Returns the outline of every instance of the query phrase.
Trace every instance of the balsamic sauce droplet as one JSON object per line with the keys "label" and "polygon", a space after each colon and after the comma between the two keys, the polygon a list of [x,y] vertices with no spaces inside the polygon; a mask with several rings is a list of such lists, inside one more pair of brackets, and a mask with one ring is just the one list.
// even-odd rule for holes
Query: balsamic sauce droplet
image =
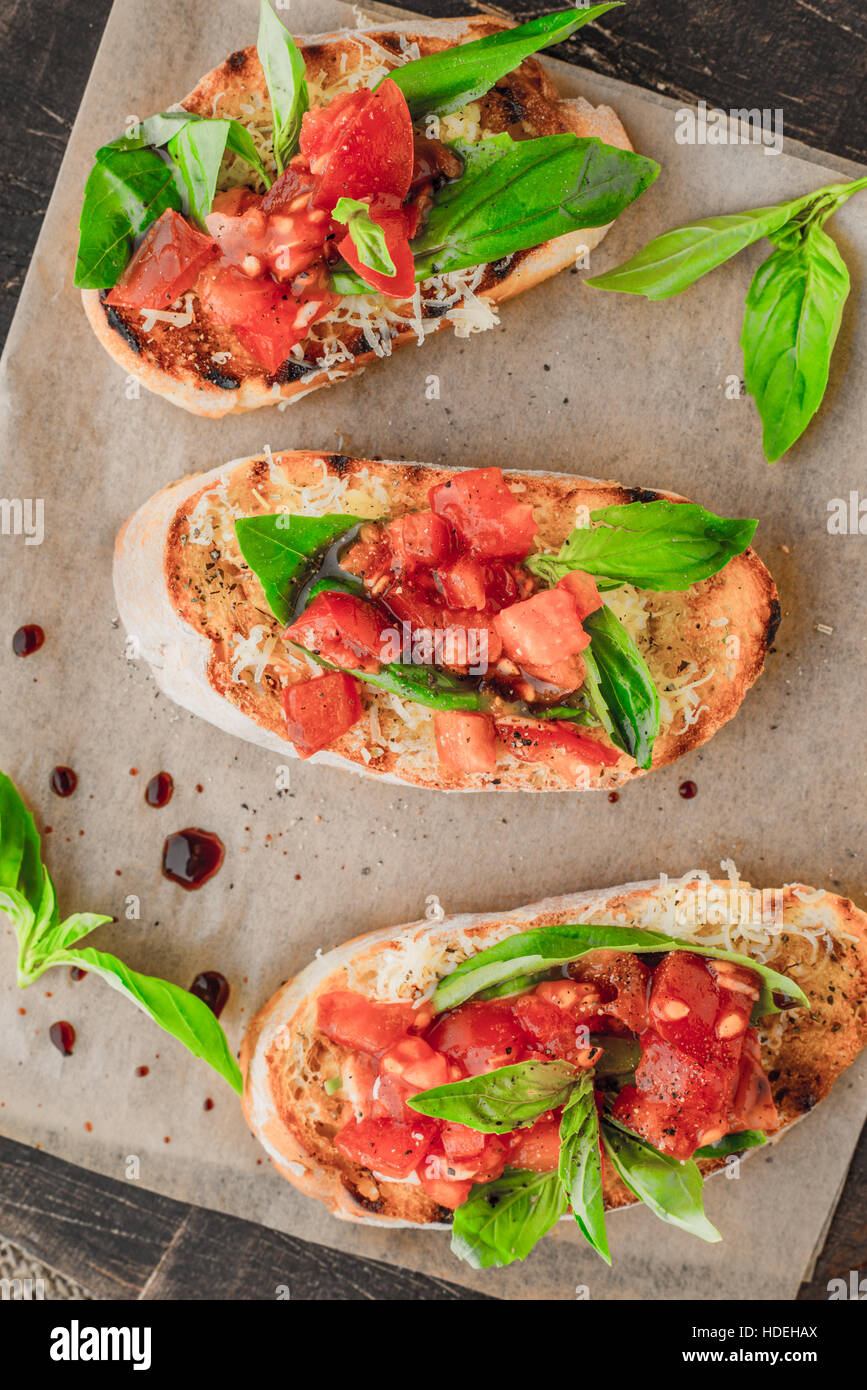
{"label": "balsamic sauce droplet", "polygon": [[51,1025],[49,1031],[50,1040],[54,1045],[65,1057],[72,1054],[76,1036],[74,1027],[67,1021],[60,1021]]}
{"label": "balsamic sauce droplet", "polygon": [[136,1076],[140,1077],[144,1077],[148,1075],[150,1070],[148,1066],[143,1065],[136,1068],[135,1071]]}
{"label": "balsamic sauce droplet", "polygon": [[619,793],[615,791],[611,791],[608,795],[608,801],[611,803],[617,803],[619,800]]}
{"label": "balsamic sauce droplet", "polygon": [[187,828],[167,837],[163,848],[162,871],[165,876],[188,891],[199,888],[221,868],[225,853],[225,846],[216,834],[196,828]]}
{"label": "balsamic sauce droplet", "polygon": [[75,792],[77,785],[77,774],[69,767],[58,765],[52,771],[50,781],[52,791],[60,797],[65,798],[70,796]]}
{"label": "balsamic sauce droplet", "polygon": [[213,971],[206,971],[197,975],[189,989],[191,993],[201,1000],[211,1009],[215,1016],[219,1017],[228,999],[230,990],[229,984],[225,977],[219,972]]}
{"label": "balsamic sauce droplet", "polygon": [[20,657],[25,657],[34,653],[42,646],[45,639],[44,631],[40,626],[33,624],[28,624],[17,629],[12,638],[12,646],[14,654]]}
{"label": "balsamic sauce droplet", "polygon": [[206,1098],[203,1104],[203,1109],[208,1112],[214,1108],[214,1102],[212,1098]]}
{"label": "balsamic sauce droplet", "polygon": [[77,982],[82,979],[87,975],[87,971],[77,966],[72,966],[70,969],[70,976],[72,980]]}
{"label": "balsamic sauce droplet", "polygon": [[161,770],[148,782],[145,792],[145,798],[148,805],[156,808],[160,808],[168,804],[173,794],[174,788],[174,783],[171,775]]}
{"label": "balsamic sauce droplet", "polygon": [[680,784],[678,788],[679,794],[683,799],[690,799],[694,798],[698,790],[694,781],[686,780]]}

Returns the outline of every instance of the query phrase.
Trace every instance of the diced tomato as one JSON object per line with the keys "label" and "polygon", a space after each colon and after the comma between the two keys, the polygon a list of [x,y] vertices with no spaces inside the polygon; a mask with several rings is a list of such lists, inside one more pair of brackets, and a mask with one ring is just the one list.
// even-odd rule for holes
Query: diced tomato
{"label": "diced tomato", "polygon": [[519,997],[514,1003],[514,1014],[537,1048],[547,1056],[569,1061],[580,1067],[589,1067],[592,1054],[588,1040],[586,1023],[568,1010],[535,991]]}
{"label": "diced tomato", "polygon": [[455,1181],[430,1178],[422,1171],[420,1175],[420,1183],[429,1196],[441,1206],[450,1210],[454,1210],[465,1202],[469,1196],[473,1185],[472,1181]]}
{"label": "diced tomato", "polygon": [[442,1143],[446,1154],[450,1159],[462,1159],[476,1157],[482,1152],[485,1146],[485,1134],[460,1124],[445,1122],[442,1127],[441,1134]]}
{"label": "diced tomato", "polygon": [[531,505],[519,502],[507,486],[500,468],[492,467],[459,473],[449,482],[432,487],[429,494],[432,510],[448,519],[467,544],[472,554],[481,559],[524,559],[538,530]]}
{"label": "diced tomato", "polygon": [[523,676],[535,682],[532,693],[537,694],[537,686],[547,695],[554,693],[562,697],[579,689],[584,682],[586,674],[585,662],[578,653],[568,658],[549,666],[538,666],[522,662],[521,671]]}
{"label": "diced tomato", "polygon": [[492,773],[496,771],[497,743],[493,721],[490,716],[482,712],[468,711],[436,711],[434,717],[434,729],[438,759],[441,766],[459,774],[482,773]]}
{"label": "diced tomato", "polygon": [[502,1175],[508,1153],[508,1141],[496,1135],[488,1134],[482,1135],[483,1145],[475,1154],[459,1157],[446,1153],[442,1134],[438,1134],[433,1140],[426,1155],[420,1175],[430,1181],[489,1181]]}
{"label": "diced tomato", "polygon": [[197,281],[196,291],[205,310],[215,322],[232,328],[243,345],[269,373],[274,374],[289,356],[293,346],[307,337],[312,324],[329,312],[339,299],[326,286],[321,275],[304,272],[295,279],[291,289],[267,276],[251,277],[235,266],[218,266],[204,272]]}
{"label": "diced tomato", "polygon": [[429,511],[407,513],[385,526],[385,534],[391,545],[398,570],[403,573],[411,573],[418,569],[433,569],[443,563],[452,552],[453,544],[451,529],[442,518]]}
{"label": "diced tomato", "polygon": [[397,1044],[405,1035],[412,1022],[413,1012],[411,1005],[376,1001],[356,991],[338,990],[321,995],[317,1003],[317,1027],[332,1041],[348,1048],[377,1057]]}
{"label": "diced tomato", "polygon": [[577,570],[570,572],[559,581],[556,587],[567,591],[575,602],[579,619],[582,619],[601,608],[603,604],[595,579],[590,575],[582,571]]}
{"label": "diced tomato", "polygon": [[703,958],[689,952],[671,951],[654,969],[649,1001],[649,1012],[652,1026],[661,1037],[701,1063],[707,1061],[714,1052],[716,1041],[716,1023],[720,1005],[719,994],[714,977]]}
{"label": "diced tomato", "polygon": [[403,208],[398,198],[381,197],[374,200],[369,211],[370,219],[384,230],[386,246],[395,269],[393,274],[376,271],[362,262],[349,231],[336,243],[338,252],[363,279],[376,290],[392,298],[403,299],[412,297],[415,289],[415,263],[409,240],[417,223],[417,210],[413,207]]}
{"label": "diced tomato", "polygon": [[138,249],[126,267],[120,279],[106,297],[107,304],[145,309],[166,310],[184,293],[192,288],[204,266],[218,255],[218,246],[212,237],[202,234],[174,210],[168,209],[149,227]]}
{"label": "diced tomato", "polygon": [[517,1131],[512,1135],[508,1163],[510,1168],[540,1172],[549,1172],[558,1167],[560,1146],[559,1122],[548,1118],[542,1118],[526,1129]]}
{"label": "diced tomato", "polygon": [[535,666],[546,667],[565,660],[581,651],[589,645],[590,639],[581,626],[574,600],[566,590],[555,588],[538,592],[529,598],[501,611],[494,620],[494,624],[501,637],[505,654],[518,664],[530,663]]}
{"label": "diced tomato", "polygon": [[448,605],[457,608],[483,610],[488,606],[487,577],[482,564],[467,555],[462,555],[446,566],[440,566],[437,571],[437,577],[442,587],[443,597]]}
{"label": "diced tomato", "polygon": [[735,1132],[745,1129],[756,1129],[772,1132],[779,1126],[779,1118],[772,1094],[770,1083],[762,1065],[760,1044],[755,1029],[749,1029],[743,1042],[734,1097],[731,1105],[726,1132]]}
{"label": "diced tomato", "polygon": [[378,609],[371,603],[354,595],[334,590],[320,593],[283,635],[285,640],[292,641],[335,665],[354,670],[377,672],[382,664],[384,621]]}
{"label": "diced tomato", "polygon": [[408,194],[412,178],[414,155],[412,121],[405,97],[395,82],[386,79],[374,91],[364,88],[337,97],[324,107],[311,109],[303,117],[300,138],[300,151],[309,161],[311,171],[317,180],[315,206],[332,210],[341,197],[360,199],[391,193],[401,200]]}
{"label": "diced tomato", "polygon": [[285,687],[283,694],[283,706],[287,724],[287,737],[303,760],[330,745],[356,723],[362,714],[357,682],[343,672],[329,672],[319,677]]}
{"label": "diced tomato", "polygon": [[619,1019],[632,1033],[641,1034],[648,1026],[648,999],[651,982],[651,970],[633,953],[611,950],[597,950],[569,965],[570,976],[584,987],[592,986],[596,994],[595,1012],[604,1017]]}
{"label": "diced tomato", "polygon": [[380,1065],[382,1076],[393,1075],[400,1078],[417,1091],[425,1090],[444,1085],[454,1079],[453,1068],[446,1057],[436,1051],[420,1036],[404,1036],[383,1054]]}
{"label": "diced tomato", "polygon": [[727,1059],[710,1058],[704,1065],[648,1028],[641,1038],[642,1056],[636,1070],[636,1088],[628,1087],[620,1092],[614,1108],[615,1116],[644,1136],[655,1147],[678,1158],[689,1157],[708,1132],[718,1135],[725,1130],[725,1121],[732,1103],[737,1079],[737,1063]]}
{"label": "diced tomato", "polygon": [[[243,188],[236,188],[215,197],[211,212],[205,220],[209,231],[219,245],[222,266],[236,266],[253,279],[269,272],[281,283],[289,282],[312,265],[321,255],[326,238],[331,228],[331,218],[326,211],[311,207],[313,182],[308,175],[305,182],[294,170],[288,169],[263,198]],[[282,198],[278,187],[284,185]]]}
{"label": "diced tomato", "polygon": [[440,1018],[427,1035],[427,1040],[433,1048],[460,1062],[470,1075],[478,1075],[520,1061],[523,1049],[528,1040],[527,1035],[514,1016],[510,1004],[506,1001],[479,1002],[472,1000]]}
{"label": "diced tomato", "polygon": [[[384,601],[399,620],[409,623],[413,633],[426,631],[443,633],[443,659],[441,664],[458,668],[491,666],[499,659],[502,648],[500,639],[492,625],[492,614],[444,607],[422,593],[415,583],[400,582],[388,590],[383,596]],[[466,651],[467,661],[458,659],[462,651]],[[425,572],[421,571],[416,576],[416,581]]]}
{"label": "diced tomato", "polygon": [[403,1124],[390,1119],[351,1120],[339,1131],[334,1140],[335,1146],[344,1157],[385,1177],[400,1180],[416,1169],[427,1151],[436,1128],[419,1116],[419,1123]]}
{"label": "diced tomato", "polygon": [[577,733],[566,721],[528,721],[496,720],[497,733],[513,756],[523,761],[547,763],[567,777],[577,776],[581,769],[599,769],[616,764],[622,755],[596,739]]}

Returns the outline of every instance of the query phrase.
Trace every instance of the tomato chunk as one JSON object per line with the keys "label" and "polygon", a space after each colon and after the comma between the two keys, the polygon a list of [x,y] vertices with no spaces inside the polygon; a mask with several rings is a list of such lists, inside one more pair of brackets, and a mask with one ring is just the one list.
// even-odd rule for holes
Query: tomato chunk
{"label": "tomato chunk", "polygon": [[528,1040],[527,1035],[513,1014],[509,1003],[471,1001],[439,1019],[426,1036],[430,1046],[462,1064],[470,1075],[478,1075],[496,1068],[518,1062]]}
{"label": "tomato chunk", "polygon": [[442,1127],[441,1136],[443,1147],[447,1156],[451,1159],[462,1159],[475,1157],[481,1153],[485,1146],[485,1134],[462,1125],[463,1124],[446,1122]]}
{"label": "tomato chunk", "polygon": [[649,1012],[653,1028],[664,1039],[700,1062],[708,1061],[714,1050],[716,1041],[715,1026],[720,1006],[720,999],[715,980],[702,957],[681,951],[669,952],[654,970],[649,1002]]}
{"label": "tomato chunk", "polygon": [[337,250],[352,268],[374,289],[392,298],[405,299],[413,296],[415,288],[415,266],[410,240],[418,220],[417,209],[413,207],[403,208],[399,199],[380,197],[373,202],[369,213],[371,220],[383,229],[386,246],[395,269],[393,274],[377,271],[362,262],[349,231],[337,243]]}
{"label": "tomato chunk", "polygon": [[547,763],[566,776],[577,776],[581,769],[599,769],[616,764],[621,754],[595,739],[578,733],[565,721],[519,722],[499,719],[496,723],[497,733],[513,756],[523,761]]}
{"label": "tomato chunk", "polygon": [[448,519],[476,557],[484,559],[524,559],[538,530],[531,505],[519,502],[506,485],[501,469],[492,467],[459,473],[449,482],[432,487],[429,494],[432,510]]}
{"label": "tomato chunk", "polygon": [[421,1091],[444,1085],[455,1078],[447,1058],[433,1049],[424,1039],[418,1036],[408,1036],[402,1038],[385,1052],[381,1060],[380,1069],[382,1076],[393,1075],[399,1077],[416,1091]]}
{"label": "tomato chunk", "polygon": [[570,572],[561,579],[555,587],[564,590],[569,593],[576,605],[579,619],[583,618],[603,607],[603,601],[599,593],[595,579],[585,572],[576,570]]}
{"label": "tomato chunk", "polygon": [[558,1167],[560,1146],[559,1121],[543,1117],[526,1129],[518,1131],[513,1135],[508,1160],[510,1168],[540,1172],[549,1172]]}
{"label": "tomato chunk", "polygon": [[326,106],[308,111],[303,117],[300,139],[300,151],[308,160],[317,184],[314,200],[317,207],[332,210],[341,197],[361,199],[389,193],[402,200],[408,193],[412,179],[414,156],[412,121],[405,98],[396,83],[387,79],[373,91],[366,88],[338,96]]}
{"label": "tomato chunk", "polygon": [[345,1158],[387,1178],[404,1179],[418,1166],[429,1146],[435,1128],[419,1117],[419,1124],[401,1123],[387,1118],[379,1119],[351,1120],[339,1131],[334,1140],[335,1146]]}
{"label": "tomato chunk", "polygon": [[592,986],[596,992],[595,1012],[602,1017],[619,1019],[632,1033],[641,1034],[648,1026],[648,999],[651,983],[651,970],[633,953],[611,950],[597,950],[569,965],[569,975],[585,987]]}
{"label": "tomato chunk", "polygon": [[487,578],[484,568],[479,562],[467,555],[461,555],[447,566],[438,568],[437,577],[442,587],[443,596],[447,604],[458,608],[483,610],[488,606]]}
{"label": "tomato chunk", "polygon": [[583,630],[573,598],[567,591],[555,588],[542,591],[501,611],[494,620],[494,624],[501,637],[505,654],[519,664],[530,663],[535,666],[546,667],[565,660],[589,646],[590,638]]}
{"label": "tomato chunk", "polygon": [[405,1035],[412,1022],[413,1012],[411,1005],[371,1000],[357,991],[339,990],[321,994],[317,1003],[317,1026],[330,1040],[348,1048],[377,1057],[397,1044]]}
{"label": "tomato chunk", "polygon": [[[310,267],[320,255],[331,226],[329,213],[311,207],[312,181],[308,174],[306,183],[295,170],[288,169],[263,198],[243,188],[236,188],[215,197],[211,212],[205,219],[206,226],[220,248],[222,266],[236,266],[253,279],[269,271],[280,282],[288,282]],[[283,184],[282,199],[279,186]]]}
{"label": "tomato chunk", "polygon": [[453,544],[451,529],[442,518],[429,511],[407,513],[385,526],[385,534],[392,547],[395,561],[400,572],[410,573],[418,569],[432,569],[443,563],[452,552]]}
{"label": "tomato chunk", "polygon": [[167,310],[184,293],[192,288],[204,266],[218,254],[218,246],[212,237],[202,234],[174,210],[168,209],[149,227],[140,246],[126,267],[120,279],[106,297],[108,305],[146,309]]}
{"label": "tomato chunk", "polygon": [[313,323],[329,312],[339,299],[326,286],[321,276],[304,272],[296,278],[291,289],[267,276],[251,277],[234,265],[218,266],[205,271],[198,279],[196,289],[203,307],[216,323],[232,328],[245,348],[272,375],[290,355],[293,346],[306,338]]}
{"label": "tomato chunk", "polygon": [[756,1129],[772,1132],[778,1128],[779,1118],[771,1090],[770,1083],[762,1065],[760,1044],[755,1029],[750,1029],[744,1039],[739,1064],[737,1082],[725,1132],[735,1132],[746,1129]]}
{"label": "tomato chunk", "polygon": [[587,1042],[578,1036],[579,1020],[568,1011],[536,993],[532,992],[518,998],[514,1004],[514,1015],[529,1035],[534,1045],[549,1057],[580,1063],[580,1054],[587,1052]]}
{"label": "tomato chunk", "polygon": [[311,680],[287,686],[283,693],[283,706],[287,724],[287,735],[301,758],[306,758],[332,743],[354,725],[362,715],[362,709],[356,680],[342,672],[329,672]]}
{"label": "tomato chunk", "polygon": [[459,774],[480,773],[492,773],[496,771],[497,743],[493,721],[486,713],[471,711],[436,711],[434,717],[434,727],[438,759],[441,766]]}
{"label": "tomato chunk", "polygon": [[454,1210],[465,1202],[469,1196],[473,1185],[471,1180],[462,1181],[444,1180],[429,1177],[423,1170],[420,1174],[420,1183],[429,1196],[441,1206],[450,1210]]}
{"label": "tomato chunk", "polygon": [[283,635],[285,639],[294,642],[327,661],[347,669],[374,672],[380,670],[383,647],[383,619],[374,605],[359,597],[334,590],[320,593]]}
{"label": "tomato chunk", "polygon": [[433,1181],[490,1181],[502,1174],[508,1153],[508,1141],[496,1135],[482,1134],[483,1144],[475,1154],[459,1157],[446,1151],[442,1134],[438,1134],[432,1142],[421,1170],[422,1179]]}

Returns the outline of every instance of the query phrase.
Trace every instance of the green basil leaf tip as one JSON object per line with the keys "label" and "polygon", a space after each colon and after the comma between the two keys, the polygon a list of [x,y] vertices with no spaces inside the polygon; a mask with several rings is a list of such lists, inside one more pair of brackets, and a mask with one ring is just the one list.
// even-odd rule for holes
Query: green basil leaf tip
{"label": "green basil leaf tip", "polygon": [[584,651],[585,669],[585,688],[591,707],[613,743],[633,757],[640,768],[650,769],[654,744],[660,729],[660,702],[658,692],[647,664],[627,630],[606,604],[600,609],[583,620],[584,629],[591,637],[590,647]]}
{"label": "green basil leaf tip", "polygon": [[125,149],[122,141],[100,149],[87,181],[79,226],[79,243],[73,282],[80,288],[110,288],[115,285],[131,256],[136,238],[167,209],[182,210],[182,199],[174,169],[153,150],[146,148]]}
{"label": "green basil leaf tip", "polygon": [[379,274],[393,276],[397,271],[387,246],[384,228],[371,218],[368,205],[360,200],[342,197],[338,201],[332,213],[332,218],[346,226],[362,264]]}
{"label": "green basil leaf tip", "polygon": [[466,1201],[456,1208],[453,1222],[451,1248],[454,1254],[477,1269],[506,1266],[527,1257],[536,1244],[565,1213],[568,1201],[556,1170],[545,1173],[529,1171],[507,1170],[500,1178],[474,1187]]}
{"label": "green basil leaf tip", "polygon": [[519,66],[524,59],[544,48],[565,41],[579,28],[620,5],[616,3],[606,3],[584,8],[571,8],[557,13],[542,16],[522,25],[412,61],[391,71],[387,76],[400,87],[414,116],[452,113],[487,92],[500,79]]}
{"label": "green basil leaf tip", "polygon": [[719,1158],[740,1153],[752,1147],[759,1147],[767,1142],[767,1136],[763,1131],[746,1130],[726,1135],[714,1143],[697,1149],[693,1155],[693,1159],[708,1158]]}
{"label": "green basil leaf tip", "polygon": [[592,1075],[585,1073],[564,1106],[561,1120],[558,1176],[580,1230],[589,1243],[610,1266],[611,1260],[606,1229],[601,1167],[599,1121],[594,1094]]}
{"label": "green basil leaf tip", "polygon": [[273,130],[272,143],[278,174],[282,174],[298,147],[302,119],[309,106],[309,96],[304,59],[292,37],[279,20],[266,0],[260,0],[260,14],[257,51],[265,76],[273,113]]}
{"label": "green basil leaf tip", "polygon": [[607,1154],[620,1177],[632,1193],[651,1209],[658,1218],[710,1243],[718,1243],[722,1237],[705,1215],[702,1196],[703,1180],[697,1165],[691,1160],[681,1161],[659,1152],[609,1115],[602,1120],[602,1139]]}
{"label": "green basil leaf tip", "polygon": [[501,1067],[489,1072],[418,1093],[407,1100],[409,1106],[423,1115],[461,1124],[483,1133],[507,1133],[532,1124],[539,1115],[563,1105],[567,1100],[580,1074],[577,1068],[565,1061],[537,1062],[531,1061]]}

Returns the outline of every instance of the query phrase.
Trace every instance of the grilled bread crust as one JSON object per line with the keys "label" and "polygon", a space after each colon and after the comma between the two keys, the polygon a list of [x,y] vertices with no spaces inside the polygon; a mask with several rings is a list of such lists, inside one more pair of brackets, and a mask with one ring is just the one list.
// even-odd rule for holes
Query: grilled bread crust
{"label": "grilled bread crust", "polygon": [[[352,1115],[350,1053],[317,1031],[317,998],[330,990],[351,988],[376,997],[384,968],[390,981],[399,980],[403,960],[409,985],[388,997],[409,998],[420,942],[446,970],[469,954],[519,931],[577,921],[653,928],[674,887],[647,882],[553,898],[512,912],[458,916],[369,933],[323,955],[282,986],[249,1023],[241,1048],[244,1116],[281,1173],[304,1193],[318,1198],[339,1218],[390,1225],[447,1223],[451,1216],[416,1183],[386,1181],[342,1157],[333,1145],[334,1135]],[[810,999],[810,1011],[773,1016],[762,1039],[762,1055],[781,1121],[774,1140],[824,1098],[867,1040],[867,915],[846,899],[793,883],[782,890],[782,916],[767,963],[796,979]],[[620,1181],[607,1174],[604,1195],[607,1209],[620,1208],[636,1201]],[[698,1161],[704,1175],[725,1167],[723,1159]],[[337,1094],[327,1095],[323,1083],[340,1076],[345,1084]],[[698,882],[680,884],[680,894],[698,891]],[[727,918],[730,927],[738,918],[733,908]],[[719,890],[731,893],[731,885],[722,881]]]}
{"label": "grilled bread crust", "polygon": [[[429,487],[454,477],[459,470],[296,451],[237,460],[209,473],[190,476],[156,494],[130,518],[117,538],[114,587],[122,620],[152,666],[159,685],[172,699],[222,728],[288,758],[296,755],[286,738],[281,684],[310,678],[310,667],[278,640],[282,627],[273,617],[257,580],[244,563],[233,532],[233,517],[303,507],[305,500],[340,488],[339,503],[324,501],[319,508],[372,518],[426,507]],[[699,672],[698,711],[677,711],[656,739],[652,767],[663,766],[704,742],[735,713],[760,671],[779,624],[780,609],[773,580],[755,552],[750,548],[714,576],[685,592],[643,595],[649,616],[640,643],[663,700],[675,701],[678,684]],[[409,727],[388,701],[363,688],[366,712],[360,723],[310,760],[436,790],[567,790],[576,783],[553,769],[503,756],[494,775],[453,773],[438,765],[431,712],[409,707],[416,727]],[[578,509],[677,497],[564,474],[515,471],[504,475],[519,497],[534,505],[541,550],[557,550],[572,528]],[[580,784],[587,788],[613,788],[641,774],[625,753],[616,764]],[[261,672],[239,668],[238,648],[254,632],[272,653]]]}
{"label": "grilled bread crust", "polygon": [[[101,343],[122,369],[153,392],[194,413],[216,418],[296,398],[357,372],[378,359],[359,329],[349,330],[345,343],[353,358],[331,373],[286,366],[271,376],[243,347],[231,329],[215,325],[193,300],[191,322],[182,328],[158,321],[146,334],[139,311],[107,306],[103,290],[83,290],[82,297],[87,318]],[[632,148],[617,115],[608,107],[593,108],[585,99],[563,100],[538,60],[529,58],[481,100],[485,133],[508,132],[543,135],[569,131],[626,149]],[[347,31],[309,38],[301,46],[308,74],[326,90],[360,64],[363,38],[371,41],[397,64],[402,53],[401,42],[418,44],[420,57],[512,26],[498,19],[479,16],[465,20],[411,21],[395,24],[391,30]],[[581,248],[591,250],[603,239],[608,226],[576,231],[487,267],[476,292],[497,305],[574,263]],[[195,114],[244,120],[253,106],[269,108],[267,89],[255,46],[235,52],[202,80],[180,105]],[[416,329],[400,329],[391,347],[417,342]],[[316,339],[307,339],[304,357],[317,355]],[[435,330],[452,326],[441,316]]]}

